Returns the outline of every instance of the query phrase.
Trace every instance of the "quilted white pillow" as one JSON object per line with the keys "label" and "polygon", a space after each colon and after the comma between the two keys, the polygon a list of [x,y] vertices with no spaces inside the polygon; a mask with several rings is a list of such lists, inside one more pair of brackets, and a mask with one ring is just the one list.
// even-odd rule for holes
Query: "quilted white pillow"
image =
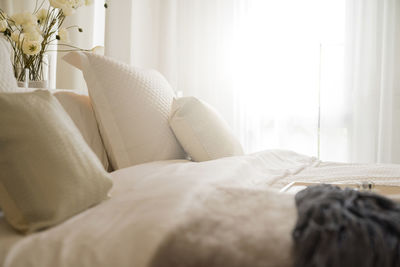
{"label": "quilted white pillow", "polygon": [[243,150],[241,145],[231,131],[229,126],[216,110],[207,104],[194,97],[186,97],[173,100],[171,115],[169,121],[170,125],[183,148],[194,161],[204,161],[216,159],[224,157],[243,155]]}
{"label": "quilted white pillow", "polygon": [[82,70],[89,92],[102,137],[113,168],[118,169],[142,163],[159,160],[182,159],[185,155],[168,124],[168,119],[174,94],[173,90],[163,76],[156,71],[136,68],[97,54],[80,52],[72,52],[63,57],[67,62]]}
{"label": "quilted white pillow", "polygon": [[0,37],[0,67],[1,65],[0,72],[0,92],[13,92],[17,91],[17,83],[13,73],[12,68],[9,43],[8,45],[7,41],[4,38]]}

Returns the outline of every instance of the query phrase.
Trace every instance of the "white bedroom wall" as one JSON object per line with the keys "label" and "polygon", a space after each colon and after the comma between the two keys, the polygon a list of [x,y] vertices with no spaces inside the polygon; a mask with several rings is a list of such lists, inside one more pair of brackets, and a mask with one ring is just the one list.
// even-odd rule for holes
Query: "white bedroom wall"
{"label": "white bedroom wall", "polygon": [[[76,29],[69,30],[70,36],[71,44],[80,48],[87,49],[91,49],[97,45],[104,45],[104,35],[103,33],[103,39],[95,38],[99,33],[97,32],[104,33],[104,19],[103,22],[96,20],[96,11],[99,12],[98,6],[100,5],[100,11],[104,9],[101,3],[103,1],[94,1],[94,4],[90,6],[86,6],[79,9],[65,20],[64,26],[66,27],[74,25],[77,25],[83,29],[82,34]],[[58,53],[57,60],[57,83],[55,87],[65,89],[72,89],[83,92],[87,91],[86,83],[80,70],[76,69],[61,59],[65,53]],[[65,48],[60,46],[59,49],[63,49]]]}

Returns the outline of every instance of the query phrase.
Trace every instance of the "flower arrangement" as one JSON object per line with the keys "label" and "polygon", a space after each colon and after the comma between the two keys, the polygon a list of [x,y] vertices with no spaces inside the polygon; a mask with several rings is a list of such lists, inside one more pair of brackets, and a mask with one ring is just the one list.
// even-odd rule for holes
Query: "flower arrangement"
{"label": "flower arrangement", "polygon": [[13,52],[12,61],[14,70],[14,74],[18,81],[24,81],[25,77],[25,69],[29,69],[29,80],[34,81],[44,80],[43,73],[45,62],[45,53],[48,52],[51,45],[55,45],[60,48],[54,50],[61,51],[84,50],[69,44],[69,30],[74,29],[83,32],[82,28],[75,26],[64,28],[62,26],[67,16],[71,15],[79,8],[83,6],[92,4],[92,0],[42,0],[39,4],[39,0],[36,0],[35,8],[33,12],[24,12],[8,16],[4,11],[0,9],[0,31],[11,45]]}

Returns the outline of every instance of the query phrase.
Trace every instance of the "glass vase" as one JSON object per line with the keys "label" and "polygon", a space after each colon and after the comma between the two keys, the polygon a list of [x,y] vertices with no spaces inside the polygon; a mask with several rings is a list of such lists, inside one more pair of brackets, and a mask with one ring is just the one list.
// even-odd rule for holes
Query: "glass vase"
{"label": "glass vase", "polygon": [[[17,73],[17,77],[19,77],[18,82],[18,86],[21,87],[26,87],[26,80],[28,77],[27,86],[27,87],[31,88],[35,88],[48,89],[49,85],[49,68],[50,70],[49,62],[47,54],[43,54],[41,62],[38,67],[38,69],[34,71],[38,74],[34,77],[37,79],[33,79],[33,75],[28,69],[23,69],[23,70],[18,69],[16,75]],[[28,75],[25,74],[27,70],[28,70]],[[20,73],[23,72],[23,74]]]}

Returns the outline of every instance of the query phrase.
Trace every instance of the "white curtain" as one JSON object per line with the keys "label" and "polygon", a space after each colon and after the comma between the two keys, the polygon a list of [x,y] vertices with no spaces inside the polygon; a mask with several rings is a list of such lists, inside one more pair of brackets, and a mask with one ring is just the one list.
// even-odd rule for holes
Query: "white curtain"
{"label": "white curtain", "polygon": [[[125,0],[126,3],[110,3],[109,20],[106,42],[106,53],[132,64],[159,69],[163,73],[177,91],[202,98],[219,109],[238,135],[248,152],[270,148],[290,149],[329,160],[359,162],[387,162],[400,163],[400,81],[400,33],[400,0],[286,0],[276,1],[252,0]],[[122,26],[119,21],[129,22]]]}
{"label": "white curtain", "polygon": [[367,162],[400,163],[400,0],[347,0],[347,28],[346,57],[347,61],[346,82],[349,97],[350,109],[349,126],[350,139],[349,154],[352,161],[359,162]]}
{"label": "white curtain", "polygon": [[[165,75],[175,89],[186,95],[194,95],[208,102],[219,110],[231,126],[244,145],[247,152],[273,148],[291,149],[308,154],[318,156],[325,139],[321,140],[318,128],[320,90],[325,90],[321,84],[321,54],[326,53],[330,58],[322,63],[327,72],[323,78],[342,88],[341,82],[332,73],[343,73],[344,7],[344,0],[288,0],[274,1],[252,0],[127,0],[119,2],[111,2],[107,14],[106,54],[117,58],[131,64],[158,69]],[[343,159],[347,150],[345,144],[338,146],[327,146],[324,151],[333,150],[336,153],[324,153],[337,160]],[[339,129],[330,135],[330,139],[340,139],[343,131]],[[338,116],[342,119],[344,115],[341,112]],[[121,21],[128,22],[121,25]]]}

